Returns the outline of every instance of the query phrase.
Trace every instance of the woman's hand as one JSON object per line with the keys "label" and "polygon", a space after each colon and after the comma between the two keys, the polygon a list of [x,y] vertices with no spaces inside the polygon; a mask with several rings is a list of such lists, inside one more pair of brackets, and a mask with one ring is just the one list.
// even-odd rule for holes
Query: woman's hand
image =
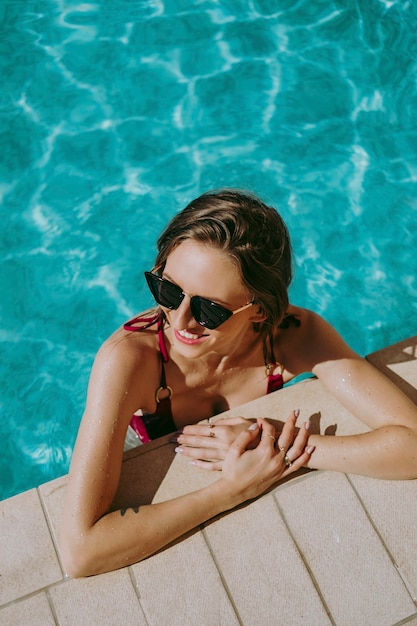
{"label": "woman's hand", "polygon": [[[308,423],[302,425],[294,439],[295,425],[297,417],[297,412],[293,412],[288,419],[278,440],[276,439],[274,427],[263,419],[259,419],[245,431],[241,433],[231,445],[223,464],[222,481],[226,482],[239,503],[246,501],[263,493],[279,480],[298,470],[308,462],[314,450],[314,446],[308,446]],[[259,443],[255,449],[251,450],[247,448],[260,436]],[[287,446],[292,440],[294,442],[288,450]]]}
{"label": "woman's hand", "polygon": [[[188,457],[196,467],[210,471],[221,470],[226,456],[231,446],[239,434],[248,430],[248,425],[253,424],[253,420],[238,417],[221,419],[215,424],[201,424],[186,426],[181,433],[175,439],[180,445],[174,450],[178,453]],[[288,450],[295,442],[298,429],[294,427],[300,411],[296,410],[290,414],[279,436],[275,434],[278,439],[278,447]],[[247,449],[253,449],[259,444],[261,432],[259,428],[256,435],[248,444]]]}
{"label": "woman's hand", "polygon": [[[197,467],[208,470],[221,470],[225,458],[232,444],[240,433],[247,430],[249,425],[253,423],[253,420],[248,420],[241,417],[227,418],[219,420],[214,424],[199,424],[186,426],[176,438],[177,443],[181,444],[174,449],[178,453],[190,458]],[[259,442],[259,431],[257,435],[249,444],[249,447],[255,447]]]}

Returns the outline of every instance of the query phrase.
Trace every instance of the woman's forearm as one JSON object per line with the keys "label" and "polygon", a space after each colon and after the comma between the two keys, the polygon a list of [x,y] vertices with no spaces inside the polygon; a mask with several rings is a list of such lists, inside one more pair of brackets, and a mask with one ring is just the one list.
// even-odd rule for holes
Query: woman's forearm
{"label": "woman's forearm", "polygon": [[383,479],[396,480],[412,479],[417,478],[417,432],[405,426],[388,425],[363,434],[348,436],[329,436],[311,435],[309,439],[309,445],[315,445],[315,450],[308,464],[311,469],[324,469],[356,474]]}
{"label": "woman's forearm", "polygon": [[[90,512],[86,511],[89,502],[81,495],[68,502],[64,516],[61,540],[61,551],[65,569],[70,576],[77,577],[100,573],[133,564],[149,556],[190,530],[213,517],[263,493],[280,479],[296,471],[307,463],[314,448],[306,446],[309,432],[301,428],[294,438],[295,413],[284,427],[283,434],[290,440],[294,439],[293,449],[297,452],[297,458],[288,466],[284,452],[276,449],[275,428],[265,420],[260,419],[239,435],[232,444],[224,462],[221,478],[204,488],[162,503],[146,505],[104,514],[96,522],[91,522]],[[261,430],[261,438],[256,448],[247,450],[252,442],[258,439]],[[77,493],[76,485],[72,485],[73,493]]]}
{"label": "woman's forearm", "polygon": [[240,496],[228,486],[228,482],[221,479],[207,487],[166,502],[123,509],[106,514],[89,529],[77,529],[70,523],[71,533],[61,538],[61,544],[64,566],[68,574],[72,577],[89,576],[120,568],[137,562],[149,556],[190,530],[218,514],[234,507],[242,501]]}

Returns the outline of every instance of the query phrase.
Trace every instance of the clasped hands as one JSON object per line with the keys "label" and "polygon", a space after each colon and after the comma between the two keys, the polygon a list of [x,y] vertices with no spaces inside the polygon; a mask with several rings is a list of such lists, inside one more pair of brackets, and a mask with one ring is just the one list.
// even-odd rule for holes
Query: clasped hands
{"label": "clasped hands", "polygon": [[249,420],[240,417],[220,419],[214,424],[199,424],[187,426],[177,435],[176,441],[179,445],[174,449],[178,453],[189,458],[192,464],[202,469],[211,470],[223,470],[223,474],[258,470],[267,474],[272,473],[275,481],[297,470],[308,462],[314,450],[313,446],[308,446],[309,430],[308,421],[297,431],[295,424],[300,411],[294,410],[284,424],[281,433],[277,434],[274,426],[265,419]]}

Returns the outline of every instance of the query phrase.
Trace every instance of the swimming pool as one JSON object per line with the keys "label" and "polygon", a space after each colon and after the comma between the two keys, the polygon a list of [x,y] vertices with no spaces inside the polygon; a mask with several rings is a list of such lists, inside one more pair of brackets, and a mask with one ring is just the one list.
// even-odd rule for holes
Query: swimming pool
{"label": "swimming pool", "polygon": [[203,190],[231,185],[254,190],[281,211],[292,233],[297,268],[292,293],[294,303],[314,309],[331,321],[359,353],[365,354],[416,333],[417,159],[416,3],[382,0],[288,1],[257,0],[147,1],[79,2],[68,0],[3,1],[0,10],[2,30],[0,62],[3,69],[0,186],[2,196],[1,269],[1,349],[0,499],[66,473],[84,402],[89,370],[98,345],[127,318],[151,303],[140,273],[152,265],[156,237],[169,217]]}

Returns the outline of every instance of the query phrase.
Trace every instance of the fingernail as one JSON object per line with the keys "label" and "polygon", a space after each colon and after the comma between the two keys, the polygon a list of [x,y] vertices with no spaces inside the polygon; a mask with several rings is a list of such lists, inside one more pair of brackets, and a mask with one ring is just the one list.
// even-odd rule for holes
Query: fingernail
{"label": "fingernail", "polygon": [[308,454],[312,454],[315,449],[315,446],[310,446],[306,448],[306,451]]}
{"label": "fingernail", "polygon": [[184,450],[183,449],[182,447],[177,447],[173,450],[177,453],[182,454]]}
{"label": "fingernail", "polygon": [[310,422],[308,421],[304,423],[305,430],[307,430],[308,431],[310,427]]}
{"label": "fingernail", "polygon": [[191,465],[195,466],[197,465],[196,461],[192,460],[188,463]]}
{"label": "fingernail", "polygon": [[300,413],[300,409],[296,409],[294,410],[294,414],[297,418],[298,417]]}
{"label": "fingernail", "polygon": [[259,428],[257,423],[256,422],[252,424],[250,425],[252,426],[249,426],[248,430],[254,431],[258,429]]}

